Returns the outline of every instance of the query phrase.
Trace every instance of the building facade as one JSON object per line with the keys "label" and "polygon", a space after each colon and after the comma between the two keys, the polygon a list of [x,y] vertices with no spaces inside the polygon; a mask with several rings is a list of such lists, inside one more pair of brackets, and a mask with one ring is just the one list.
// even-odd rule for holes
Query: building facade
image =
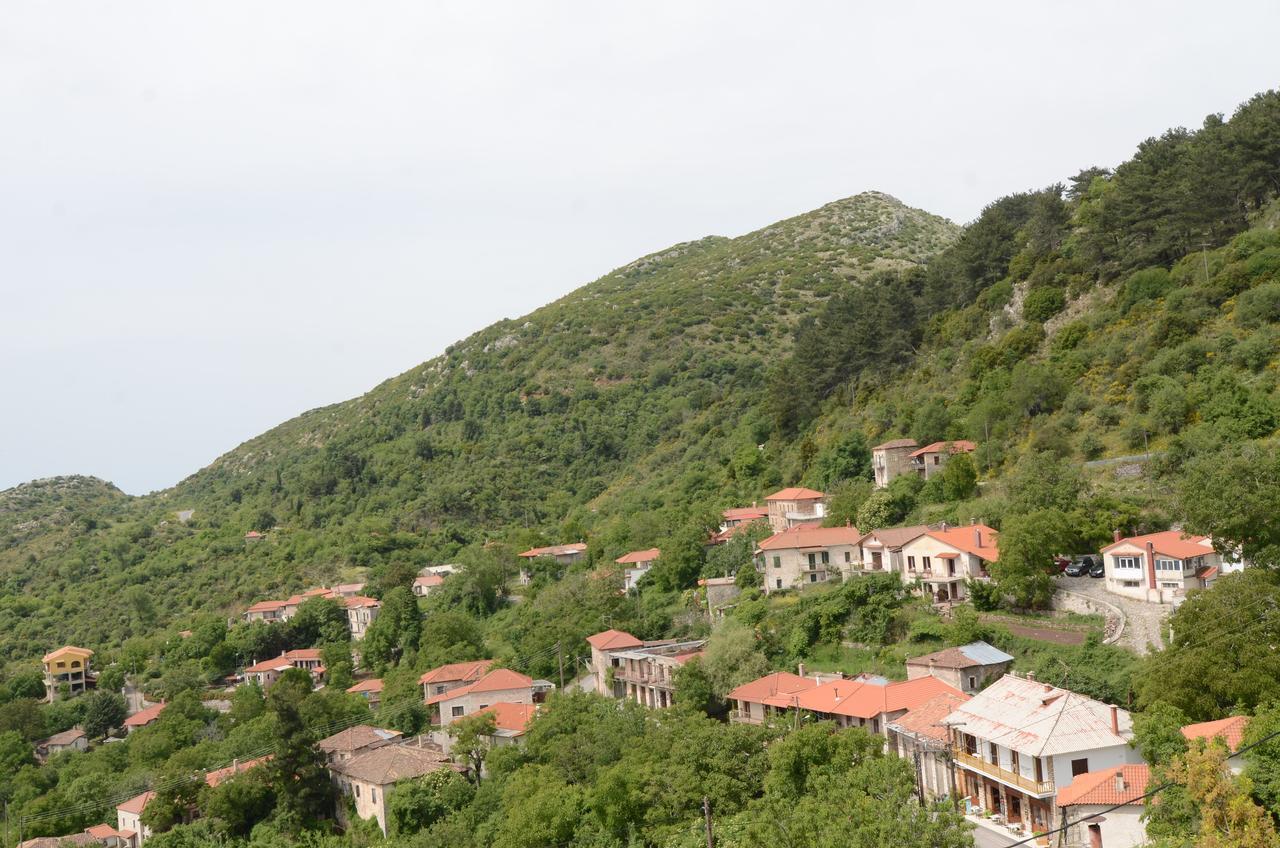
{"label": "building facade", "polygon": [[802,487],[791,487],[776,492],[766,498],[768,521],[774,532],[778,533],[801,524],[821,523],[825,519],[827,501],[824,493]]}
{"label": "building facade", "polygon": [[904,565],[903,580],[909,584],[918,582],[922,589],[930,598],[939,603],[959,601],[967,597],[966,580],[990,580],[988,566],[998,560],[997,532],[985,525],[975,524],[961,527],[932,530],[904,544],[900,550]]}
{"label": "building facade", "polygon": [[1187,589],[1206,588],[1219,576],[1223,560],[1214,548],[1211,537],[1185,534],[1171,530],[1124,538],[1117,537],[1115,542],[1102,550],[1105,574],[1105,588],[1112,593],[1152,603],[1170,603],[1184,596]]}
{"label": "building facade", "polygon": [[1014,660],[1012,656],[982,641],[977,641],[962,646],[949,648],[905,661],[908,679],[930,676],[936,677],[968,695],[976,694],[991,680],[998,679],[1008,672]]}
{"label": "building facade", "polygon": [[805,526],[796,526],[770,536],[761,542],[756,552],[756,568],[762,575],[763,589],[766,594],[782,590],[800,588],[808,585],[825,582],[836,573],[851,570],[859,555],[859,542],[863,535],[853,526],[829,528]]}
{"label": "building facade", "polygon": [[894,440],[874,446],[871,450],[875,488],[886,488],[896,477],[906,474],[916,473],[910,454],[918,448],[918,443],[912,438]]}
{"label": "building facade", "polygon": [[64,692],[71,696],[82,694],[95,686],[95,680],[91,668],[93,650],[68,645],[46,654],[42,659],[46,702],[54,702]]}

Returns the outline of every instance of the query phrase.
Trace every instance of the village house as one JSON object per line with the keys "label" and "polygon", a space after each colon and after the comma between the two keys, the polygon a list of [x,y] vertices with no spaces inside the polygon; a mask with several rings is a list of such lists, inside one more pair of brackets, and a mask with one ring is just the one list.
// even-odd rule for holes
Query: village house
{"label": "village house", "polygon": [[886,572],[902,575],[905,571],[905,560],[902,555],[902,549],[906,544],[932,530],[940,529],[940,525],[915,525],[909,526],[874,530],[862,536],[859,541],[859,551],[854,568],[871,573]]}
{"label": "village house", "polygon": [[106,824],[98,824],[85,828],[84,832],[98,844],[108,848],[129,848],[133,843],[134,834],[129,831],[123,831]]}
{"label": "village house", "polygon": [[42,658],[45,691],[45,700],[51,703],[59,698],[63,692],[73,697],[95,687],[96,678],[91,669],[91,659],[94,654],[93,650],[68,645],[50,652]]}
{"label": "village house", "polygon": [[518,703],[498,702],[477,712],[478,715],[490,713],[494,716],[495,731],[487,737],[491,747],[521,744],[529,724],[539,709],[539,705]]}
{"label": "village house", "polygon": [[829,680],[797,694],[794,705],[788,708],[809,712],[819,719],[832,721],[841,727],[861,727],[873,734],[888,737],[888,725],[931,699],[943,694],[961,695],[959,691],[937,678],[928,677],[905,681],[891,681],[877,675],[861,674],[852,679]]}
{"label": "village house", "polygon": [[915,767],[917,783],[923,796],[930,800],[949,798],[955,791],[951,761],[950,729],[943,723],[947,716],[969,699],[968,695],[943,692],[888,723],[889,749],[898,756],[913,763]]}
{"label": "village house", "polygon": [[630,700],[651,708],[665,708],[674,705],[676,673],[681,666],[702,653],[706,639],[680,642],[650,642],[638,647],[610,651],[610,663],[614,662],[612,678],[615,696]]}
{"label": "village house", "polygon": [[795,526],[761,541],[756,552],[756,566],[763,576],[763,589],[766,594],[826,581],[838,570],[851,568],[859,552],[859,544],[862,534],[852,526],[828,528],[809,526]]}
{"label": "village house", "polygon": [[435,707],[437,721],[432,723],[442,728],[463,717],[469,716],[498,702],[529,704],[534,704],[534,679],[509,669],[495,669],[485,673],[474,681],[428,697],[425,702],[428,707]]}
{"label": "village house", "polygon": [[921,477],[927,480],[942,472],[951,456],[962,453],[973,453],[976,449],[976,444],[966,440],[936,442],[911,452],[909,456],[914,471]]}
{"label": "village house", "polygon": [[631,634],[621,631],[610,629],[587,637],[591,655],[590,662],[594,684],[594,692],[607,697],[622,698],[625,694],[625,685],[616,679],[616,674],[623,661],[618,655],[621,651],[643,647],[644,642]]}
{"label": "village house", "polygon": [[660,556],[660,548],[651,548],[646,550],[632,551],[616,559],[615,563],[623,566],[623,588],[625,592],[636,588],[640,579],[649,571]]}
{"label": "village house", "polygon": [[769,513],[767,508],[758,506],[753,503],[751,507],[732,508],[722,511],[722,519],[718,532],[714,533],[710,540],[712,546],[725,543],[757,521],[765,521],[768,517]]}
{"label": "village house", "polygon": [[117,805],[117,830],[123,833],[132,835],[130,848],[141,848],[142,844],[151,836],[151,830],[141,822],[141,816],[147,805],[157,794],[153,791],[147,791]]}
{"label": "village house", "polygon": [[256,683],[264,689],[268,688],[289,668],[298,668],[309,671],[314,679],[318,679],[325,671],[319,649],[294,649],[283,653],[278,657],[255,663],[244,670],[245,683]]}
{"label": "village house", "polygon": [[143,727],[148,726],[158,720],[166,705],[164,701],[145,708],[127,717],[124,722],[125,733],[130,734]]}
{"label": "village house", "polygon": [[72,728],[36,742],[34,749],[35,759],[42,764],[48,761],[52,756],[68,751],[85,751],[89,748],[88,738],[85,732],[78,728]]}
{"label": "village house", "polygon": [[283,615],[287,601],[268,600],[256,603],[247,608],[243,615],[244,622],[262,621],[273,622],[284,620]]}
{"label": "village house", "polygon": [[1105,573],[1105,588],[1112,593],[1152,603],[1170,603],[1183,596],[1188,589],[1207,588],[1220,574],[1222,563],[1220,555],[1215,551],[1210,537],[1187,534],[1174,530],[1124,538],[1116,531],[1114,543],[1102,549]]}
{"label": "village house", "polygon": [[909,584],[918,581],[929,597],[939,603],[962,600],[967,597],[966,580],[990,580],[988,565],[998,560],[997,532],[982,523],[965,526],[931,530],[902,545],[901,553],[905,562],[904,581]]}
{"label": "village house", "polygon": [[396,743],[402,738],[401,731],[373,727],[369,725],[359,724],[341,731],[317,742],[316,747],[324,754],[328,764],[345,761],[365,752]]}
{"label": "village house", "polygon": [[1009,669],[1015,658],[983,641],[976,641],[959,647],[948,648],[919,657],[908,659],[905,663],[908,679],[930,676],[937,677],[955,688],[967,694],[975,694],[985,686],[988,680],[1001,678]]}
{"label": "village house", "polygon": [[209,771],[205,774],[204,779],[207,786],[215,788],[227,780],[250,770],[271,760],[273,755],[268,755],[244,761],[234,760],[230,766]]}
{"label": "village house", "polygon": [[916,473],[910,454],[918,448],[918,443],[913,439],[906,438],[889,441],[875,446],[871,449],[875,488],[885,488],[897,477],[905,474]]}
{"label": "village house", "polygon": [[800,487],[791,487],[775,492],[766,498],[768,521],[774,532],[778,533],[801,524],[821,523],[826,517],[826,495],[822,492]]}
{"label": "village house", "polygon": [[722,619],[726,611],[731,608],[741,593],[741,588],[737,585],[736,578],[732,576],[700,578],[697,585],[703,590],[706,609],[713,623]]}
{"label": "village house", "polygon": [[[330,763],[329,768],[334,784],[341,796],[353,799],[356,815],[363,819],[375,819],[384,836],[388,833],[387,816],[387,799],[393,793],[395,785],[403,781],[419,778],[436,771],[448,769],[463,773],[466,767],[454,764],[437,748],[425,746],[420,741],[416,744],[410,743],[389,745],[360,753],[347,759]],[[339,823],[349,825],[346,803],[336,804]]]}
{"label": "village house", "polygon": [[363,697],[369,705],[370,709],[377,709],[381,702],[381,697],[384,686],[383,679],[374,678],[358,682],[345,690],[346,694],[354,694]]}
{"label": "village house", "polygon": [[414,580],[412,590],[415,596],[420,597],[427,597],[434,591],[440,588],[444,582],[444,576],[439,574],[418,575]]}
{"label": "village house", "polygon": [[485,674],[493,664],[493,660],[485,659],[444,665],[426,672],[418,680],[422,686],[424,701],[432,697],[473,682]]}
{"label": "village house", "polygon": [[1069,824],[1062,848],[1136,848],[1148,844],[1145,825],[1142,819],[1145,804],[1141,797],[1146,793],[1150,778],[1150,768],[1145,764],[1138,763],[1112,767],[1077,776],[1070,786],[1059,791],[1056,800],[1065,825]]}
{"label": "village house", "polygon": [[[585,543],[579,542],[569,544],[532,548],[517,555],[527,563],[545,556],[554,559],[559,566],[568,566],[579,562],[585,559],[587,548]],[[531,575],[528,564],[521,567],[518,580],[521,585],[528,585],[531,580]]]}
{"label": "village house", "polygon": [[337,584],[329,589],[336,598],[349,598],[357,596],[364,590],[366,584],[362,582],[352,582],[354,583]]}
{"label": "village house", "polygon": [[380,606],[380,602],[373,598],[358,595],[345,598],[344,603],[348,624],[352,639],[357,641],[363,639],[371,623],[376,619]]}
{"label": "village house", "polygon": [[726,699],[730,706],[730,721],[751,724],[762,724],[770,717],[794,705],[794,697],[800,693],[818,686],[821,681],[804,675],[785,672],[774,672],[739,686],[727,693]]}
{"label": "village house", "polygon": [[[1248,716],[1233,716],[1226,719],[1190,724],[1181,728],[1181,734],[1190,743],[1200,740],[1210,743],[1216,741],[1221,742],[1229,752],[1237,752],[1244,744],[1245,734],[1250,720]],[[1227,766],[1235,775],[1244,771],[1244,762],[1241,756],[1228,756]]]}
{"label": "village house", "polygon": [[1143,762],[1140,753],[1132,745],[1132,722],[1127,712],[1062,688],[1009,674],[992,683],[944,719],[951,729],[958,794],[966,798],[970,809],[982,810],[1016,831],[1042,831],[1058,822],[1056,798],[1060,791],[1069,788],[1080,775]]}

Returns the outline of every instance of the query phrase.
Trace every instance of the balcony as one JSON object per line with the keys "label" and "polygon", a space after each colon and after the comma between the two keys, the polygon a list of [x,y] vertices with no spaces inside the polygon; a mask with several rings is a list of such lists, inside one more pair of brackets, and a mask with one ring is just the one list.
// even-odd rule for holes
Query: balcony
{"label": "balcony", "polygon": [[984,760],[977,756],[957,749],[953,751],[955,763],[960,766],[985,775],[1033,795],[1044,796],[1055,794],[1056,788],[1053,780],[1037,781]]}
{"label": "balcony", "polygon": [[761,719],[753,716],[746,710],[735,709],[730,711],[730,720],[737,723],[758,724],[763,724]]}

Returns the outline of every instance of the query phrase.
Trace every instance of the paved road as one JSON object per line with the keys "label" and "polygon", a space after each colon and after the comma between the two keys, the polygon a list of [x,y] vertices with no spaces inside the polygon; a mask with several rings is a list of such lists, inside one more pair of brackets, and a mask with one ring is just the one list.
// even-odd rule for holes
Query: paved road
{"label": "paved road", "polygon": [[981,826],[976,826],[973,832],[974,845],[978,848],[1006,848],[1018,841],[1013,837],[1004,835]]}
{"label": "paved road", "polygon": [[123,691],[127,704],[127,714],[132,715],[142,710],[145,705],[142,692],[126,681]]}
{"label": "paved road", "polygon": [[1108,592],[1104,587],[1104,578],[1076,577],[1059,576],[1056,581],[1063,588],[1111,603],[1123,611],[1127,619],[1124,632],[1117,644],[1144,655],[1153,647],[1157,649],[1163,647],[1163,636],[1167,631],[1167,620],[1171,609],[1170,605],[1141,602]]}

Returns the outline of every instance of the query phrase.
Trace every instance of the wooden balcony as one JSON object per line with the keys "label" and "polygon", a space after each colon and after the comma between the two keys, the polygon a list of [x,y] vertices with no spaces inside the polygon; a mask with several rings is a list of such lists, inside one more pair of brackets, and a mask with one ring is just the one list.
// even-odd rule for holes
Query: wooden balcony
{"label": "wooden balcony", "polygon": [[957,748],[953,753],[955,763],[960,766],[988,776],[1033,795],[1041,796],[1055,794],[1056,788],[1053,780],[1037,781],[984,760]]}

